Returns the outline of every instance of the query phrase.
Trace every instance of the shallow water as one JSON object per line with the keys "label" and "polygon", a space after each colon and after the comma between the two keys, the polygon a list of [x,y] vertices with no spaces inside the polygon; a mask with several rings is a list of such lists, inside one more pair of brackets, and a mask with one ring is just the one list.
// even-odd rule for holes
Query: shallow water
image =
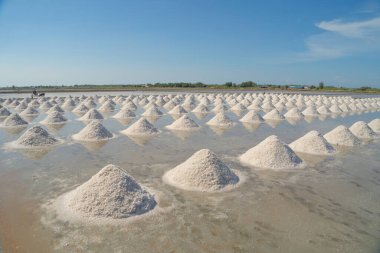
{"label": "shallow water", "polygon": [[[203,128],[187,137],[163,128],[174,120],[167,113],[153,124],[162,132],[150,140],[133,140],[123,135],[97,146],[87,145],[72,141],[69,137],[84,127],[84,123],[76,120],[77,116],[71,113],[64,114],[71,120],[60,129],[49,129],[52,133],[66,140],[65,144],[44,152],[33,152],[0,150],[0,238],[5,252],[293,252],[379,252],[380,245],[380,141],[375,141],[359,147],[347,150],[325,160],[302,155],[309,166],[305,169],[282,172],[258,170],[240,165],[237,160],[238,156],[270,135],[275,134],[288,143],[302,136],[311,130],[317,130],[324,134],[341,124],[348,126],[359,120],[369,121],[380,117],[380,112],[369,112],[324,119],[315,119],[309,122],[303,120],[291,126],[286,120],[277,125],[245,126],[237,121],[240,117],[231,112],[229,115],[237,124],[229,130],[212,129],[204,123],[215,115],[211,112],[202,120],[190,114]],[[121,166],[141,183],[158,192],[161,212],[137,221],[117,226],[88,226],[59,220],[49,206],[51,201],[89,179],[109,162]],[[241,171],[247,179],[240,187],[228,192],[210,194],[183,191],[164,184],[161,179],[164,173],[186,159],[201,148],[210,148],[233,168]],[[115,119],[107,118],[103,123],[114,134],[128,127]],[[12,133],[0,128],[0,145],[16,139],[24,132]],[[46,115],[42,112],[32,123],[40,122]],[[137,110],[138,117],[143,110]]]}

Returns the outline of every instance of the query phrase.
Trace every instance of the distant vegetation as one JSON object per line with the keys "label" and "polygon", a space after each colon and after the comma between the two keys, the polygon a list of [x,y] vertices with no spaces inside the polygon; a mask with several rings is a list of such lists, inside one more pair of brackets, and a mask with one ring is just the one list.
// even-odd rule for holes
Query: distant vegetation
{"label": "distant vegetation", "polygon": [[329,91],[340,92],[338,91],[353,92],[380,93],[380,89],[369,87],[352,88],[338,87],[325,85],[324,81],[314,85],[290,84],[283,85],[267,84],[261,84],[251,81],[245,81],[240,83],[228,82],[221,84],[205,84],[201,82],[192,83],[186,82],[162,83],[134,84],[116,84],[94,85],[89,84],[79,85],[62,85],[58,86],[50,85],[28,86],[19,87],[12,86],[0,87],[0,92],[29,92],[34,89],[47,92],[70,91],[96,91],[100,90],[107,91],[138,90],[178,89],[186,88],[195,89],[222,89],[245,90],[297,90],[320,91]]}

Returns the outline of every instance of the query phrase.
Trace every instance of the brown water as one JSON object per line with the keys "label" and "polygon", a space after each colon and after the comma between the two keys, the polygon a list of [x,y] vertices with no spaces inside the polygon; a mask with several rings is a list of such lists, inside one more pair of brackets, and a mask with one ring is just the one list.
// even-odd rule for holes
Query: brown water
{"label": "brown water", "polygon": [[[50,130],[56,135],[67,140],[66,144],[43,153],[0,150],[0,238],[4,252],[292,252],[379,252],[380,245],[380,141],[375,141],[363,146],[342,152],[323,161],[317,161],[312,157],[302,157],[310,164],[306,169],[282,172],[257,170],[240,165],[236,157],[271,134],[275,134],[288,143],[312,130],[317,130],[324,134],[340,124],[348,126],[359,120],[369,121],[380,116],[380,112],[366,112],[366,113],[328,118],[323,121],[316,119],[310,123],[303,120],[292,126],[286,120],[275,127],[263,124],[257,128],[239,123],[225,132],[211,129],[204,123],[215,114],[211,113],[201,120],[190,114],[202,126],[201,130],[189,136],[180,136],[164,129],[165,125],[174,121],[169,114],[159,118],[155,125],[162,133],[142,145],[141,140],[134,140],[122,135],[99,146],[87,146],[71,141],[69,137],[83,128],[84,124],[76,119],[75,114],[65,113],[71,121],[58,130]],[[88,226],[59,220],[48,204],[59,196],[86,181],[108,163],[113,163],[124,168],[141,183],[157,191],[160,197],[159,206],[165,211],[134,222],[117,226]],[[243,185],[233,191],[212,194],[183,191],[164,184],[161,179],[164,172],[179,164],[200,148],[210,148],[233,168],[241,171],[247,177]],[[114,133],[126,128],[121,122],[108,117],[103,124]],[[0,128],[0,145],[18,138],[23,133],[10,133]],[[43,113],[32,121],[37,123],[47,115]],[[236,123],[239,117],[229,113]]]}

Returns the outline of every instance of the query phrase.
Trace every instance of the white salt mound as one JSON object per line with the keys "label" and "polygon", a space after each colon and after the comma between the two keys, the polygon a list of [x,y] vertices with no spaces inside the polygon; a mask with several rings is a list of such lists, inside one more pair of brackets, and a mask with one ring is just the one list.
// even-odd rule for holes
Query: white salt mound
{"label": "white salt mound", "polygon": [[239,177],[222,161],[211,151],[207,149],[202,149],[193,154],[193,155],[184,162],[164,174],[163,179],[165,182],[176,187],[187,190],[200,191],[218,191],[227,189],[235,185],[239,182]]}
{"label": "white salt mound", "polygon": [[328,142],[318,131],[310,131],[309,133],[289,144],[289,147],[293,149],[294,151],[298,152],[311,154],[316,155],[328,155],[332,154],[336,152],[335,148],[330,144]]}
{"label": "white salt mound", "polygon": [[41,148],[53,146],[59,144],[61,141],[57,139],[47,131],[43,128],[40,126],[35,126],[29,129],[14,142],[11,145],[12,147],[17,148]]}
{"label": "white salt mound", "polygon": [[209,111],[206,105],[202,104],[200,104],[192,110],[192,112],[199,113],[208,113]]}
{"label": "white salt mound", "polygon": [[19,114],[27,116],[37,115],[39,114],[38,110],[37,110],[33,107],[31,106],[29,106]]}
{"label": "white salt mound", "polygon": [[11,127],[24,126],[28,124],[25,120],[20,117],[17,113],[14,113],[10,115],[2,122],[2,126],[5,127]]}
{"label": "white salt mound", "polygon": [[380,119],[375,119],[373,120],[369,123],[368,124],[374,132],[380,133]]}
{"label": "white salt mound", "polygon": [[154,116],[160,116],[164,114],[155,106],[152,106],[147,109],[146,110],[142,115],[143,116],[149,116],[147,117],[151,116],[149,117]]}
{"label": "white salt mound", "polygon": [[369,139],[378,138],[378,135],[363,121],[359,121],[355,123],[348,129],[354,134],[354,135],[360,139]]}
{"label": "white salt mound", "polygon": [[166,127],[166,128],[174,130],[196,130],[200,128],[200,126],[195,122],[187,115],[184,115],[182,116],[171,124],[167,126]]}
{"label": "white salt mound", "polygon": [[83,128],[79,133],[73,135],[72,138],[76,140],[89,141],[97,141],[110,139],[114,137],[114,135],[105,128],[100,122],[96,121],[91,121],[88,125]]}
{"label": "white salt mound", "polygon": [[62,114],[58,112],[53,112],[55,113],[48,114],[46,118],[39,123],[46,124],[61,124],[67,122],[67,118],[65,118]]}
{"label": "white salt mound", "polygon": [[286,118],[276,109],[274,109],[272,110],[263,116],[263,119],[268,120],[283,120]]}
{"label": "white salt mound", "polygon": [[94,108],[91,109],[80,118],[78,119],[81,120],[85,121],[92,120],[100,120],[104,119],[104,118],[100,112],[99,112]]}
{"label": "white salt mound", "polygon": [[11,115],[11,113],[7,108],[3,107],[1,108],[0,109],[0,117],[6,117],[10,115]]}
{"label": "white salt mound", "polygon": [[172,114],[184,114],[188,112],[181,106],[181,105],[177,105],[167,113]]}
{"label": "white salt mound", "polygon": [[85,218],[98,218],[121,219],[146,213],[155,208],[157,204],[153,195],[139,185],[134,178],[125,171],[117,166],[109,164],[92,177],[86,182],[64,196],[63,204],[68,211]]}
{"label": "white salt mound", "polygon": [[293,108],[289,110],[284,116],[287,118],[291,118],[298,119],[303,117],[303,115],[298,108]]}
{"label": "white salt mound", "polygon": [[129,135],[150,135],[157,134],[158,132],[158,130],[148,121],[144,118],[140,118],[139,120],[134,123],[129,127],[121,132],[122,134]]}
{"label": "white salt mound", "polygon": [[80,113],[78,114],[82,113],[85,113],[89,111],[89,108],[82,103],[78,105],[73,111],[75,113]]}
{"label": "white salt mound", "polygon": [[124,108],[119,111],[119,112],[114,115],[113,114],[113,118],[120,119],[126,119],[136,117],[135,113],[131,110],[127,108]]}
{"label": "white salt mound", "polygon": [[264,140],[254,147],[250,149],[242,155],[240,157],[241,162],[248,164],[255,167],[264,168],[276,170],[287,169],[300,168],[305,166],[304,162],[298,157],[290,147],[283,142],[282,142],[277,136],[273,135],[268,137]]}
{"label": "white salt mound", "polygon": [[213,118],[209,120],[206,124],[213,126],[222,127],[229,127],[233,126],[233,121],[223,112],[218,112]]}
{"label": "white salt mound", "polygon": [[244,116],[239,120],[240,122],[249,123],[260,123],[264,121],[264,120],[261,115],[256,112],[253,110],[251,111],[250,111]]}
{"label": "white salt mound", "polygon": [[361,141],[346,127],[342,125],[340,125],[331,131],[325,134],[324,137],[329,143],[339,146],[355,146],[360,145]]}

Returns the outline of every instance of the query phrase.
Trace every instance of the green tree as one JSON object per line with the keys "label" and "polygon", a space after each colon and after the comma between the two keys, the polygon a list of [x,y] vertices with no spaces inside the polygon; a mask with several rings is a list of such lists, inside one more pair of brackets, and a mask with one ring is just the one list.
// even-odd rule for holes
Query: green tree
{"label": "green tree", "polygon": [[225,86],[230,87],[232,87],[233,83],[231,82],[227,82],[226,81]]}
{"label": "green tree", "polygon": [[320,82],[319,85],[319,89],[323,89],[324,87],[324,82]]}
{"label": "green tree", "polygon": [[253,87],[257,86],[257,83],[256,83],[252,81],[246,81],[244,82],[243,82],[239,85],[242,87]]}

